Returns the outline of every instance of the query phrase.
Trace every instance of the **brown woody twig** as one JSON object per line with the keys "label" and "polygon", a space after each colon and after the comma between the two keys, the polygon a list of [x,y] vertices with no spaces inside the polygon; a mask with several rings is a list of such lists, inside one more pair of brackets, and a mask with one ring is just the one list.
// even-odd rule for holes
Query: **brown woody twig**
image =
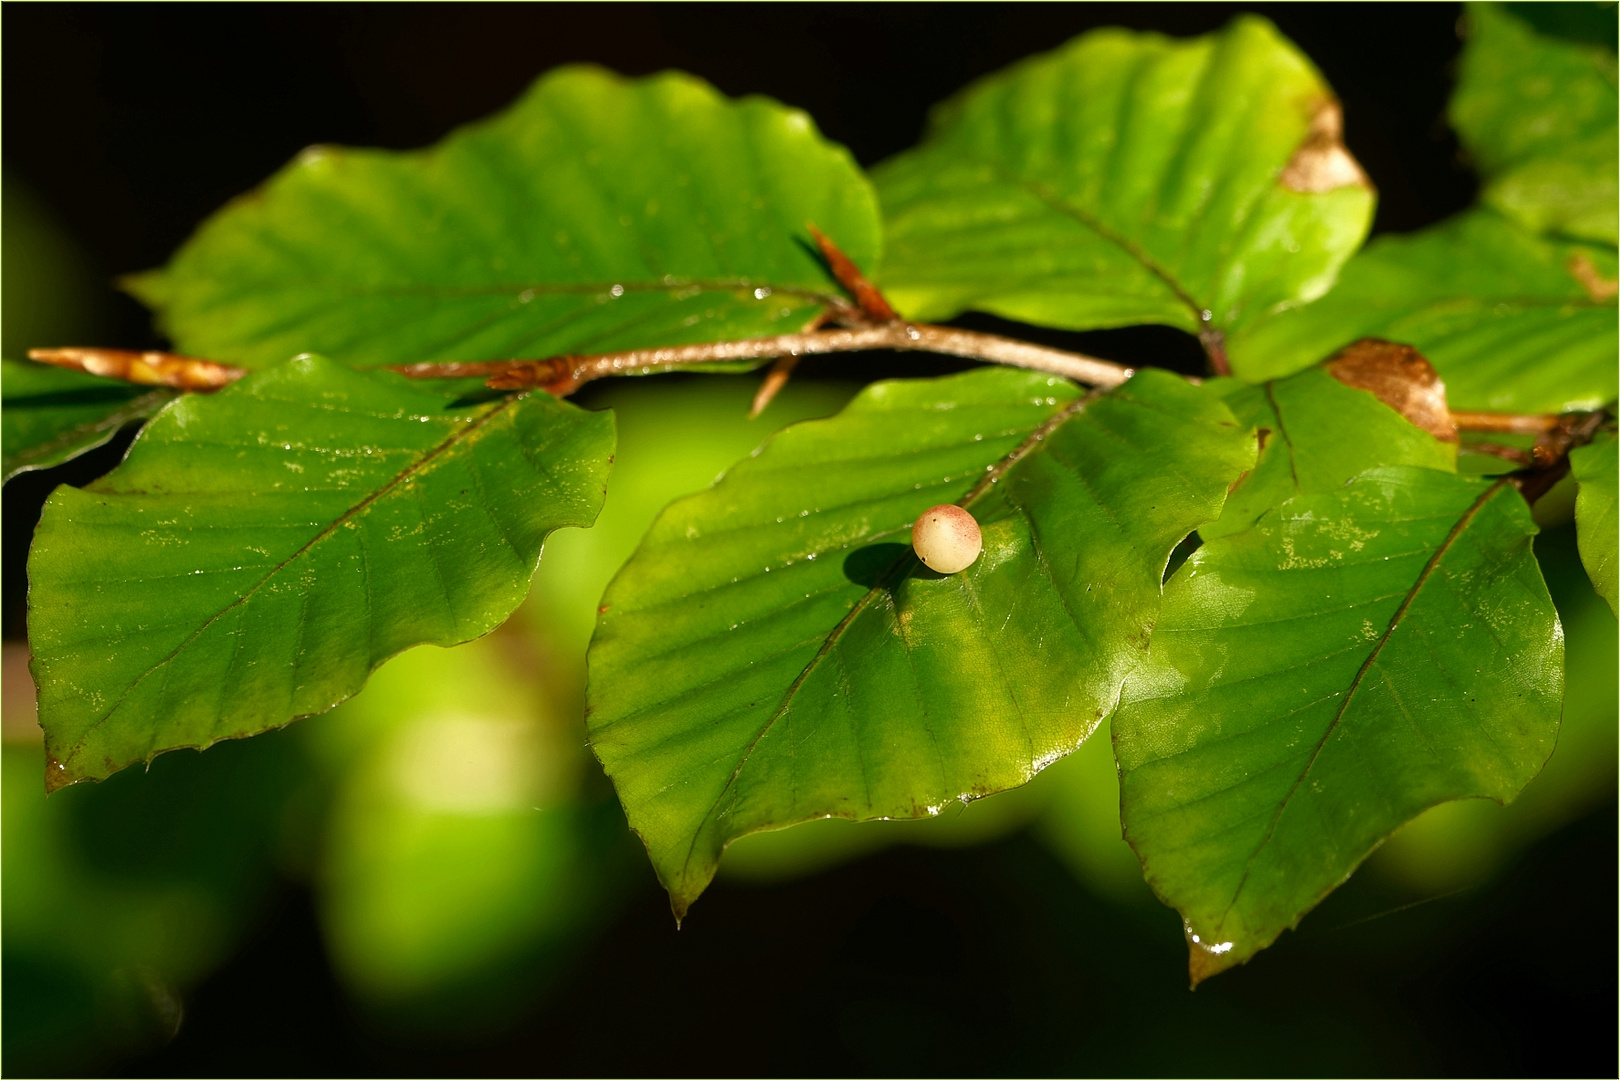
{"label": "brown woody twig", "polygon": [[28,356],[36,361],[142,385],[165,386],[192,391],[207,392],[219,389],[246,374],[246,369],[213,361],[154,351],[140,351],[100,348],[45,348],[29,350]]}
{"label": "brown woody twig", "polygon": [[1452,411],[1450,415],[1457,429],[1461,431],[1541,435],[1555,431],[1559,428],[1562,418],[1560,414],[1512,414],[1460,411]]}
{"label": "brown woody twig", "polygon": [[571,393],[585,383],[604,376],[655,374],[701,363],[818,355],[881,349],[949,355],[1052,373],[1087,385],[1109,387],[1120,385],[1135,373],[1131,368],[1089,356],[984,333],[918,323],[898,322],[875,326],[844,328],[692,345],[659,347],[585,356],[570,355],[537,360],[405,365],[389,368],[413,378],[484,376],[489,386],[498,389],[543,388],[559,396]]}

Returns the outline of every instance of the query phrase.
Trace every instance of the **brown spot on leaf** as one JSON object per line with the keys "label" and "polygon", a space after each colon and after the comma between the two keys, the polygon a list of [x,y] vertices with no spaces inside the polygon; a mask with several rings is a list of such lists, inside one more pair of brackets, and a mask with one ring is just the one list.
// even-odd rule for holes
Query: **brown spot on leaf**
{"label": "brown spot on leaf", "polygon": [[1309,194],[1326,192],[1352,186],[1373,190],[1372,182],[1342,142],[1342,109],[1338,102],[1331,99],[1321,99],[1314,104],[1306,136],[1279,176],[1279,184],[1292,191]]}
{"label": "brown spot on leaf", "polygon": [[1444,384],[1430,363],[1414,347],[1367,337],[1342,349],[1325,363],[1327,372],[1347,386],[1368,391],[1420,428],[1443,441],[1458,442],[1457,428],[1448,408]]}
{"label": "brown spot on leaf", "polygon": [[68,773],[65,766],[55,756],[47,756],[44,780],[45,792],[49,795],[83,778]]}
{"label": "brown spot on leaf", "polygon": [[1594,303],[1605,303],[1615,299],[1620,293],[1620,280],[1604,278],[1591,259],[1583,253],[1578,252],[1570,256],[1566,264],[1567,271],[1582,287]]}
{"label": "brown spot on leaf", "polygon": [[1226,959],[1224,953],[1215,951],[1201,944],[1194,943],[1189,931],[1188,936],[1189,963],[1188,968],[1190,987],[1194,989],[1205,980],[1234,966],[1233,962]]}

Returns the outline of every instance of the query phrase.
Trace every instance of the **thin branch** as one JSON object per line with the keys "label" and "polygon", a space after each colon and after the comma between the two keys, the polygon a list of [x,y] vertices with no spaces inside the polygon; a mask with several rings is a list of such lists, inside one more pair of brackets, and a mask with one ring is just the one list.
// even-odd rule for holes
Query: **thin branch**
{"label": "thin branch", "polygon": [[[585,383],[604,376],[653,374],[704,363],[779,358],[756,395],[752,415],[756,415],[783,386],[801,356],[882,349],[940,354],[1052,373],[1084,385],[1107,389],[1122,384],[1134,374],[1133,368],[1085,355],[985,333],[904,321],[711,343],[635,350],[587,356],[561,356],[538,360],[421,363],[388,368],[413,378],[482,377],[491,388],[507,390],[542,388],[556,396],[570,395]],[[167,386],[194,392],[213,392],[247,374],[247,368],[164,352],[92,348],[30,349],[30,359],[142,385]],[[1530,465],[1537,475],[1560,464],[1572,447],[1588,441],[1609,415],[1604,411],[1541,415],[1460,411],[1449,414],[1459,431],[1536,434],[1537,444],[1526,452],[1479,443],[1472,449]]]}
{"label": "thin branch", "polygon": [[1490,456],[1521,466],[1530,466],[1534,459],[1529,449],[1510,447],[1488,442],[1467,443],[1461,447],[1465,451]]}
{"label": "thin branch", "polygon": [[1528,454],[1532,467],[1514,475],[1513,481],[1526,501],[1533,504],[1561,480],[1570,470],[1569,452],[1575,448],[1590,442],[1600,430],[1613,423],[1606,411],[1589,412],[1560,414],[1553,428],[1540,434]]}
{"label": "thin branch", "polygon": [[1558,430],[1561,421],[1559,414],[1533,415],[1460,411],[1452,410],[1451,417],[1458,430],[1463,431],[1526,434],[1540,435]]}
{"label": "thin branch", "polygon": [[413,378],[483,376],[496,390],[542,387],[559,396],[571,393],[582,384],[605,376],[655,374],[703,363],[816,355],[884,349],[941,354],[1048,372],[1091,386],[1113,387],[1124,383],[1135,372],[1130,368],[1086,355],[979,332],[922,324],[900,322],[881,325],[690,345],[640,349],[587,356],[568,355],[543,359],[478,363],[414,364],[390,368]]}
{"label": "thin branch", "polygon": [[[811,221],[806,226],[836,280],[856,301],[856,307],[826,308],[801,329],[801,333],[810,333],[831,325],[851,328],[900,322],[900,317],[875,285],[870,282],[850,258]],[[788,382],[800,359],[799,355],[784,355],[774,361],[757,391],[748,414],[750,419],[758,417]]]}
{"label": "thin branch", "polygon": [[206,392],[219,389],[247,374],[246,369],[213,361],[154,351],[140,351],[102,348],[47,348],[28,350],[30,359],[60,367],[79,370],[140,385],[166,386],[186,390]]}

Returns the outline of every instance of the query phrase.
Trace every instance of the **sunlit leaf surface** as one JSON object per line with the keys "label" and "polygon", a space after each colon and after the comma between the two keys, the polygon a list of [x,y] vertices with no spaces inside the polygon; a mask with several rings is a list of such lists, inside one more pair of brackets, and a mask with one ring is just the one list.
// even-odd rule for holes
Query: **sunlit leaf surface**
{"label": "sunlit leaf surface", "polygon": [[585,413],[546,395],[459,401],[387,373],[361,374],[311,356],[256,374],[211,397],[188,395],[148,425],[119,469],[84,489],[60,487],[47,504],[31,551],[29,628],[52,786],[107,774],[163,751],[255,733],[331,707],[358,690],[377,663],[415,643],[454,644],[479,636],[501,622],[524,596],[547,532],[565,525],[588,526],[600,506],[613,440],[611,416]]}
{"label": "sunlit leaf surface", "polygon": [[47,365],[0,359],[0,444],[3,448],[3,480],[27,470],[51,467],[105,443],[125,425],[150,416],[175,396],[175,391],[159,387],[139,386]]}
{"label": "sunlit leaf surface", "polygon": [[1419,429],[1367,391],[1349,388],[1322,370],[1312,370],[1260,386],[1250,386],[1235,380],[1213,380],[1209,387],[1221,396],[1240,422],[1264,431],[1257,466],[1231,491],[1220,518],[1199,529],[1205,541],[1246,529],[1268,510],[1299,494],[1312,494],[1334,490],[1361,471],[1381,465],[1412,465],[1455,472],[1456,448]]}
{"label": "sunlit leaf surface", "polygon": [[1576,525],[1581,558],[1597,591],[1617,612],[1617,546],[1620,542],[1620,523],[1617,519],[1617,474],[1620,470],[1615,437],[1611,434],[1571,453],[1570,462],[1579,486],[1576,502]]}
{"label": "sunlit leaf surface", "polygon": [[1541,769],[1556,741],[1563,685],[1563,643],[1557,616],[1530,547],[1535,528],[1525,502],[1510,484],[1409,467],[1370,470],[1336,491],[1293,498],[1246,532],[1204,544],[1169,582],[1146,664],[1126,681],[1112,730],[1122,775],[1122,822],[1156,893],[1185,917],[1194,982],[1251,958],[1342,882],[1382,838],[1429,806],[1470,795],[1508,801]]}
{"label": "sunlit leaf surface", "polygon": [[1527,233],[1489,210],[1471,211],[1415,234],[1380,237],[1347,264],[1334,291],[1315,303],[1280,315],[1227,342],[1235,374],[1256,381],[1285,375],[1315,363],[1351,341],[1370,335],[1415,346],[1432,362],[1444,380],[1453,408],[1537,412],[1592,408],[1616,399],[1617,313],[1612,287],[1617,276],[1614,249],[1544,240]]}
{"label": "sunlit leaf surface", "polygon": [[[858,819],[930,817],[955,802],[1017,786],[1085,740],[1113,704],[1121,681],[1145,650],[1167,557],[1187,532],[1218,514],[1227,486],[1253,459],[1253,438],[1211,394],[1172,376],[1150,371],[1083,407],[1072,384],[1030,373],[988,369],[943,379],[875,384],[837,417],[788,428],[708,490],[667,508],[607,592],[590,656],[590,738],[680,915],[709,882],[726,842],[746,833],[830,815]],[[972,568],[947,578],[920,569],[908,546],[910,524],[926,507],[970,497],[967,504],[984,528],[984,552]]]}
{"label": "sunlit leaf surface", "polygon": [[1616,56],[1612,37],[1607,48],[1540,34],[1499,4],[1469,4],[1465,22],[1469,39],[1458,63],[1458,86],[1449,107],[1450,117],[1471,159],[1487,180],[1481,199],[1529,228],[1613,244],[1620,238],[1620,168]]}
{"label": "sunlit leaf surface", "polygon": [[1239,328],[1279,306],[1314,299],[1329,287],[1339,266],[1361,242],[1370,221],[1374,195],[1337,137],[1337,109],[1331,90],[1305,58],[1262,18],[1241,17],[1221,32],[1186,41],[1107,28],[985,79],[938,108],[924,143],[875,170],[887,230],[882,285],[899,308],[914,319],[940,319],[971,309],[1069,330],[1157,322],[1195,331]]}
{"label": "sunlit leaf surface", "polygon": [[870,268],[879,254],[880,228],[872,190],[847,152],[822,139],[806,114],[758,97],[732,103],[699,79],[676,72],[630,81],[594,68],[568,67],[544,76],[508,111],[452,134],[434,148],[408,154],[317,146],[205,223],[164,270],[141,276],[133,285],[183,352],[259,367],[310,349],[352,365],[543,356],[744,337],[799,330],[838,290],[809,245],[805,224],[812,220],[857,262]]}

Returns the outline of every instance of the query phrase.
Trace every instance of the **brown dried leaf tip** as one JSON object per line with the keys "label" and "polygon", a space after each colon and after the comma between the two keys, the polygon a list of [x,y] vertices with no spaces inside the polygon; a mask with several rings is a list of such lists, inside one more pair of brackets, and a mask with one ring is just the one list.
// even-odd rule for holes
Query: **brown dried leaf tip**
{"label": "brown dried leaf tip", "polygon": [[220,389],[246,374],[246,369],[212,361],[154,351],[140,351],[98,348],[30,349],[28,356],[36,361],[142,385],[165,386],[194,391],[210,391]]}
{"label": "brown dried leaf tip", "polygon": [[1374,189],[1369,178],[1345,146],[1342,139],[1342,109],[1338,102],[1329,98],[1315,102],[1305,138],[1279,176],[1279,183],[1288,190],[1308,194],[1322,193],[1350,186],[1358,186],[1370,191]]}
{"label": "brown dried leaf tip", "polygon": [[1420,428],[1442,441],[1458,442],[1457,427],[1448,408],[1444,384],[1431,364],[1414,347],[1367,337],[1346,347],[1327,360],[1324,366],[1329,374],[1347,386],[1368,391]]}

